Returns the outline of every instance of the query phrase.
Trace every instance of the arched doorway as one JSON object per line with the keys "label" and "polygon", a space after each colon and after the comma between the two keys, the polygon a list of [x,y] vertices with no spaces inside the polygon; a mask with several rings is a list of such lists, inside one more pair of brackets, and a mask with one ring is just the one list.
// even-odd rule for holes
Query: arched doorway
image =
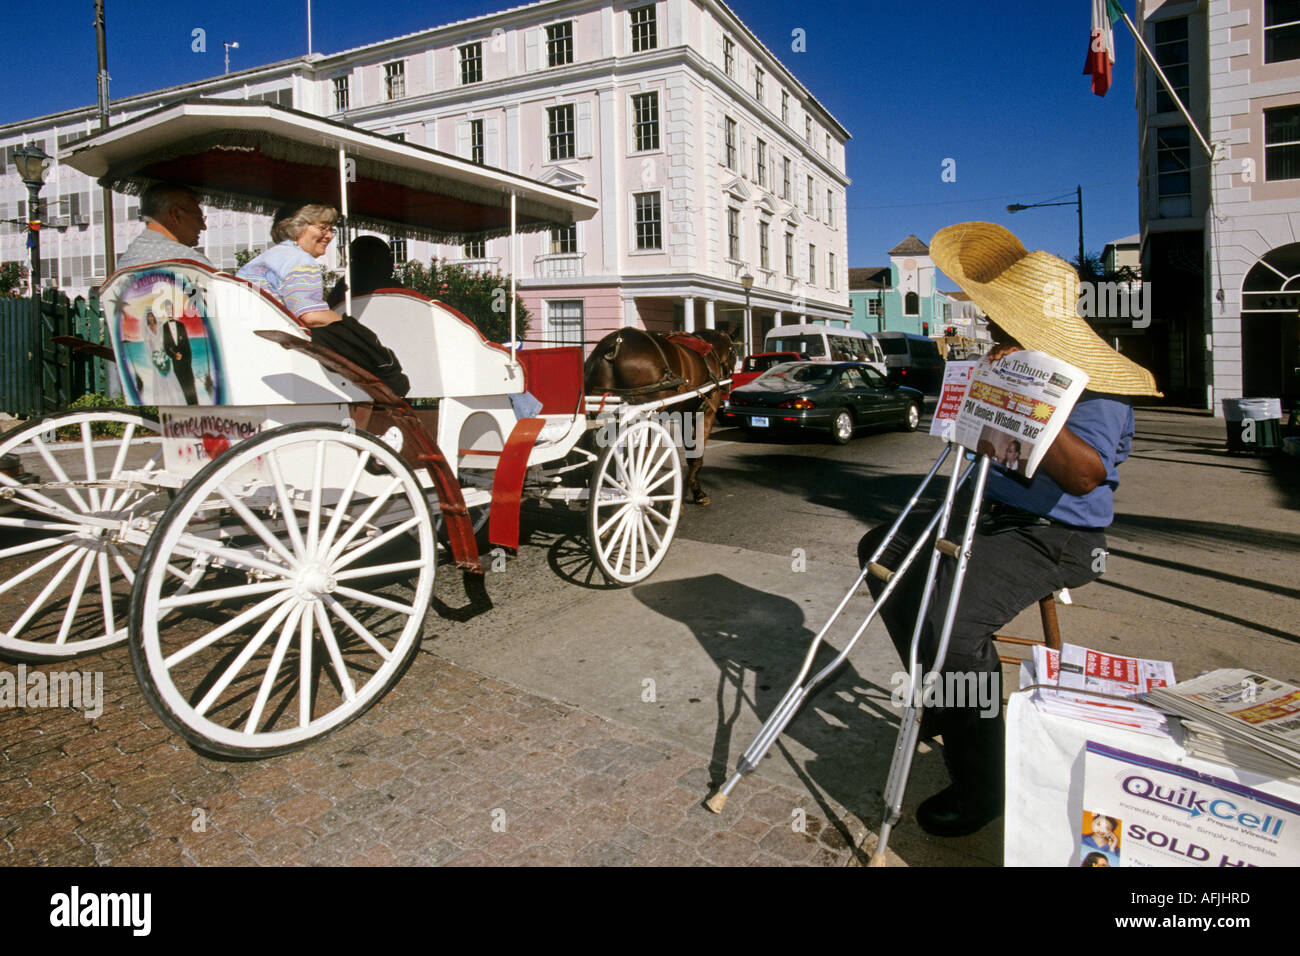
{"label": "arched doorway", "polygon": [[1269,251],[1248,272],[1242,285],[1242,316],[1241,329],[1243,372],[1243,394],[1247,397],[1280,397],[1285,405],[1300,399],[1300,243],[1292,243]]}

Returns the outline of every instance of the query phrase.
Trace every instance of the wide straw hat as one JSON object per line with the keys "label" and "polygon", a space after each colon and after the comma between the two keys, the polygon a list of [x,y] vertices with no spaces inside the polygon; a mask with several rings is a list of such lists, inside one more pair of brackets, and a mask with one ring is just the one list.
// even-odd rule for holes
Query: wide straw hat
{"label": "wide straw hat", "polygon": [[989,318],[1029,350],[1041,351],[1079,367],[1089,375],[1088,389],[1097,393],[1160,396],[1152,373],[1111,349],[1076,312],[1080,281],[1074,268],[1062,259],[1043,251],[1028,252],[1014,234],[998,224],[968,221],[938,230],[929,244],[933,262],[962,289]]}

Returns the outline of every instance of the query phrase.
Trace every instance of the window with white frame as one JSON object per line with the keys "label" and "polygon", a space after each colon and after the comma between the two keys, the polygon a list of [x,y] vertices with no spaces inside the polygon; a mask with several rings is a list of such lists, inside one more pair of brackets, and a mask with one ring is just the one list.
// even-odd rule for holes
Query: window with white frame
{"label": "window with white frame", "polygon": [[632,52],[635,53],[655,49],[657,45],[657,30],[655,6],[651,4],[630,10]]}
{"label": "window with white frame", "polygon": [[635,244],[637,250],[662,250],[662,218],[660,192],[634,193]]}
{"label": "window with white frame", "polygon": [[781,122],[787,125],[789,124],[789,94],[787,90],[782,90],[781,95]]}
{"label": "window with white frame", "polygon": [[825,157],[828,161],[831,159],[832,139],[828,131],[825,135]]}
{"label": "window with white frame", "polygon": [[808,247],[808,280],[809,284],[816,284],[816,245],[810,243]]}
{"label": "window with white frame", "polygon": [[782,166],[783,174],[781,195],[783,199],[789,201],[791,197],[792,169],[792,160],[788,157],[784,157]]}
{"label": "window with white frame", "polygon": [[828,253],[828,260],[827,282],[830,289],[836,289],[836,257],[834,253]]}
{"label": "window with white frame", "polygon": [[795,235],[791,232],[785,233],[785,275],[790,278],[795,278]]}
{"label": "window with white frame", "polygon": [[660,146],[659,131],[658,100],[658,92],[649,92],[632,96],[634,143],[635,152],[658,150]]}
{"label": "window with white frame", "polygon": [[737,125],[736,121],[730,118],[726,118],[724,140],[725,155],[724,160],[726,167],[733,170],[737,169],[736,154]]}
{"label": "window with white frame", "polygon": [[735,260],[740,260],[740,210],[734,207],[729,207],[727,216],[728,230],[728,259]]}
{"label": "window with white frame", "polygon": [[770,222],[766,220],[759,220],[759,232],[758,230],[760,268],[764,270],[770,270],[770,257],[769,238]]}
{"label": "window with white frame", "polygon": [[1265,177],[1267,181],[1300,179],[1300,105],[1264,110]]}
{"label": "window with white frame", "polygon": [[1264,62],[1269,63],[1300,59],[1300,3],[1295,0],[1264,0]]}
{"label": "window with white frame", "polygon": [[756,141],[756,180],[759,186],[767,188],[768,184],[767,169],[768,160],[767,155],[767,144],[761,138]]}
{"label": "window with white frame", "polygon": [[549,345],[582,345],[584,337],[583,300],[560,300],[547,302],[546,318],[547,322],[546,338]]}
{"label": "window with white frame", "polygon": [[755,75],[754,94],[755,98],[760,104],[764,102],[764,97],[765,91],[764,87],[765,81],[765,71],[759,66],[755,64]]}
{"label": "window with white frame", "polygon": [[555,67],[569,64],[573,62],[573,25],[571,20],[560,23],[546,26],[548,67]]}
{"label": "window with white frame", "polygon": [[384,65],[385,77],[385,92],[386,100],[394,100],[403,98],[406,94],[405,82],[404,61],[396,61]]}
{"label": "window with white frame", "polygon": [[349,94],[349,76],[339,76],[332,79],[333,89],[333,94],[334,108],[336,112],[342,112],[350,109]]}
{"label": "window with white frame", "polygon": [[407,244],[406,238],[391,238],[390,245],[395,269],[399,269],[408,261]]}
{"label": "window with white frame", "polygon": [[486,258],[486,242],[482,239],[468,241],[462,246],[463,257],[467,259],[482,259]]}
{"label": "window with white frame", "polygon": [[547,108],[548,120],[548,156],[551,161],[571,159],[576,156],[574,109],[573,103]]}
{"label": "window with white frame", "polygon": [[815,184],[812,176],[807,176],[806,211],[809,216],[815,216]]}
{"label": "window with white frame", "polygon": [[826,189],[826,196],[825,216],[827,225],[833,228],[835,226],[834,207],[834,192],[830,189]]}
{"label": "window with white frame", "polygon": [[723,44],[723,63],[725,75],[734,79],[735,47],[735,42],[729,37],[724,37]]}
{"label": "window with white frame", "polygon": [[878,316],[883,314],[883,306],[878,296],[868,300],[867,305],[867,312],[869,316]]}
{"label": "window with white frame", "polygon": [[458,47],[460,67],[460,80],[462,85],[477,83],[483,81],[482,56],[482,42],[476,42]]}
{"label": "window with white frame", "polygon": [[568,254],[576,254],[578,250],[577,245],[577,227],[575,223],[565,227],[553,228],[550,233],[550,253],[555,255]]}
{"label": "window with white frame", "polygon": [[813,126],[811,116],[805,116],[805,139],[811,146],[813,134]]}
{"label": "window with white frame", "polygon": [[484,120],[480,119],[469,120],[470,144],[470,161],[480,165],[485,163]]}

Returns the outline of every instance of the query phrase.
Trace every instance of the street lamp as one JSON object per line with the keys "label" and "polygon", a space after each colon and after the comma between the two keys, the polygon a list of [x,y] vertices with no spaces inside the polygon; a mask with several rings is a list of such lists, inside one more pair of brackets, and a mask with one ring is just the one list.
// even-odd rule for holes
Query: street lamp
{"label": "street lamp", "polygon": [[1051,206],[1060,206],[1077,205],[1078,213],[1078,268],[1083,269],[1085,256],[1084,243],[1082,201],[1081,185],[1076,187],[1076,201],[1023,204],[1011,204],[1006,206],[1007,213],[1013,213],[1032,208]]}
{"label": "street lamp", "polygon": [[40,217],[39,193],[44,183],[51,159],[37,143],[20,147],[14,150],[14,164],[19,176],[28,189],[28,245],[31,250],[31,289],[33,302],[39,310],[40,262],[40,245],[39,241]]}
{"label": "street lamp", "polygon": [[752,287],[754,283],[754,277],[747,270],[740,278],[745,295],[744,328],[743,341],[745,354],[749,355],[752,351],[751,345],[750,296]]}
{"label": "street lamp", "polygon": [[229,53],[231,49],[238,49],[240,44],[236,41],[227,42],[223,41],[225,64],[224,72],[228,74],[230,70],[229,61]]}

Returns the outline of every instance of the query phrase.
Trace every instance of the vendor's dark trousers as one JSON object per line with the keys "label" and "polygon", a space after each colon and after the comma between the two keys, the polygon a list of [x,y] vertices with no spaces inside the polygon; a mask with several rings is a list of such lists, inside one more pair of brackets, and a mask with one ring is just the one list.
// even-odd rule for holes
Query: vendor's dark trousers
{"label": "vendor's dark trousers", "polygon": [[[1079,587],[1099,576],[1106,539],[1101,531],[1053,524],[1012,527],[992,533],[981,530],[975,536],[943,671],[948,672],[992,672],[1000,669],[992,636],[1020,612],[1056,589]],[[902,661],[906,661],[932,550],[923,548],[880,613]],[[932,669],[955,569],[955,562],[944,558],[940,564],[933,596],[920,637],[920,660],[926,673]],[[923,526],[929,517],[908,523],[878,562],[890,569],[898,568],[916,536],[908,533],[911,524]],[[860,565],[869,558],[889,528],[883,525],[863,536],[858,547]],[[959,538],[962,516],[955,512],[949,524],[949,538]],[[874,598],[885,586],[873,577],[866,579]]]}
{"label": "vendor's dark trousers", "polygon": [[[1098,577],[1105,548],[1104,534],[1097,530],[1072,528],[1060,524],[1017,526],[1012,521],[983,520],[974,540],[942,673],[973,673],[994,712],[969,700],[964,708],[927,706],[923,713],[921,738],[943,735],[945,759],[954,787],[923,804],[917,815],[929,832],[956,836],[973,831],[1001,813],[1002,795],[1003,734],[1000,716],[1001,670],[993,640],[994,634],[1024,609],[1060,587],[1078,587]],[[881,617],[905,665],[933,549],[923,548],[882,609]],[[940,561],[935,590],[920,633],[919,658],[923,675],[932,670],[956,568],[953,560]],[[878,562],[896,570],[930,515],[918,515],[908,522]],[[866,563],[889,529],[886,524],[865,535],[858,545],[859,565]],[[957,507],[949,523],[949,538],[958,538],[964,525],[964,508]],[[885,585],[871,576],[867,584],[877,599]],[[953,685],[940,679],[939,688]]]}

